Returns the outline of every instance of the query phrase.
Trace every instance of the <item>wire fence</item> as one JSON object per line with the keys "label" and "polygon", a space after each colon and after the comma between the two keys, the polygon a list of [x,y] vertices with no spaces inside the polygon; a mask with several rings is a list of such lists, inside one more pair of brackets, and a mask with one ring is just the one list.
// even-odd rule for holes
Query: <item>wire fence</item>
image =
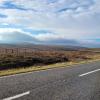
{"label": "wire fence", "polygon": [[0,56],[13,55],[18,56],[22,56],[20,55],[25,56],[32,56],[32,55],[34,51],[33,49],[21,48],[12,48],[14,49],[8,48],[0,48]]}

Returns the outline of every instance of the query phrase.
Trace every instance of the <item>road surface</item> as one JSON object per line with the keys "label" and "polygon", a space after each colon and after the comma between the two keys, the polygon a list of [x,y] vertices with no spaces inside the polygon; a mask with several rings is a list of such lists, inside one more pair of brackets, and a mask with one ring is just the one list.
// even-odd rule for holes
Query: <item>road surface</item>
{"label": "road surface", "polygon": [[87,64],[75,65],[71,67],[67,68],[61,68],[49,69],[49,70],[33,72],[21,74],[13,75],[5,77],[1,77],[0,80],[0,100],[100,100],[100,61],[95,62],[89,63]]}

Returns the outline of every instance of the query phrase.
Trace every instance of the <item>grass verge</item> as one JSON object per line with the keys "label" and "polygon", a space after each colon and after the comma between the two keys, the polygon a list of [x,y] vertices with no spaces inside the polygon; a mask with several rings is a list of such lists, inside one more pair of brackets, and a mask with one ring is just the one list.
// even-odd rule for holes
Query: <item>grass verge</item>
{"label": "grass verge", "polygon": [[91,60],[82,61],[74,62],[70,62],[58,63],[50,65],[44,66],[33,66],[26,68],[18,68],[14,69],[4,70],[0,71],[0,77],[3,76],[11,75],[15,74],[24,73],[35,71],[47,70],[48,69],[58,68],[71,67],[72,65],[76,65],[88,63],[96,61],[100,61],[100,59],[93,59]]}

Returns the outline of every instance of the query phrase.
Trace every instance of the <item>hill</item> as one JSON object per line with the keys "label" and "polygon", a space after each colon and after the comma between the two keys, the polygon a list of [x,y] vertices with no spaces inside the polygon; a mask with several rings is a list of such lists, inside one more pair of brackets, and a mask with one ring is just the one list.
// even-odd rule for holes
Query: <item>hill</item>
{"label": "hill", "polygon": [[78,50],[85,49],[85,47],[75,46],[71,46],[67,45],[69,46],[63,45],[39,45],[28,43],[22,43],[20,44],[0,44],[0,48],[7,48],[11,49],[14,48],[18,48],[23,49],[21,48],[31,49],[35,51],[66,51],[73,50],[71,51],[75,50]]}

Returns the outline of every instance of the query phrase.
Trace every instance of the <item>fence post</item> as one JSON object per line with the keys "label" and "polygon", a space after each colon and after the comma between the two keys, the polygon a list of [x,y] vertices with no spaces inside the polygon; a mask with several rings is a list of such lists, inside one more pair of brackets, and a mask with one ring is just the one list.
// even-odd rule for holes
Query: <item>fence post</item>
{"label": "fence post", "polygon": [[8,53],[8,49],[5,49],[5,54],[7,54]]}
{"label": "fence post", "polygon": [[19,50],[20,49],[16,48],[16,53],[17,57],[19,54],[18,55]]}

